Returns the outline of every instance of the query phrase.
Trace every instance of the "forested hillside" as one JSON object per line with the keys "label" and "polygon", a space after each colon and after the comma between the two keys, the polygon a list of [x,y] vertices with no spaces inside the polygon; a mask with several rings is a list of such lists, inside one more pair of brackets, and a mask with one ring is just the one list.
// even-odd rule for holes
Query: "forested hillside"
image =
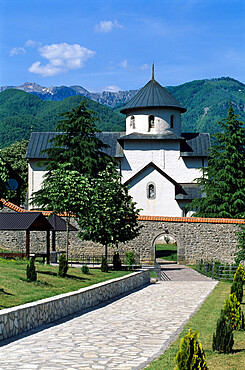
{"label": "forested hillside", "polygon": [[[31,131],[54,131],[57,121],[60,119],[59,115],[63,112],[67,111],[76,106],[85,98],[81,95],[77,95],[60,101],[45,101],[33,95],[19,90],[9,89],[0,93],[0,148],[7,146],[16,141],[20,141],[22,139],[29,139]],[[115,112],[109,108],[88,99],[86,99],[88,109],[95,111],[99,118],[98,125],[98,129],[106,131],[123,131],[125,126],[125,120],[123,116]]]}
{"label": "forested hillside", "polygon": [[[226,117],[229,101],[230,99],[233,104],[235,112],[239,115],[241,121],[245,122],[245,85],[238,81],[228,77],[215,79],[194,81],[174,87],[165,87],[188,111],[182,115],[182,132],[204,132],[215,133],[220,128],[215,123]],[[33,131],[54,131],[60,113],[67,111],[76,106],[85,98],[82,93],[84,89],[76,87],[79,94],[60,101],[45,101],[34,95],[18,90],[8,88],[0,93],[0,148],[8,145],[15,141],[30,138],[31,126],[33,126]],[[103,131],[123,131],[125,128],[125,116],[120,114],[120,110],[124,106],[116,107],[113,110],[106,106],[92,100],[86,98],[88,108],[94,110],[98,114],[100,121],[98,124],[99,129]],[[114,106],[116,102],[123,101],[124,105],[137,91],[129,91],[108,94],[100,94],[97,99],[108,99],[108,105]],[[105,105],[107,100],[103,101]]]}

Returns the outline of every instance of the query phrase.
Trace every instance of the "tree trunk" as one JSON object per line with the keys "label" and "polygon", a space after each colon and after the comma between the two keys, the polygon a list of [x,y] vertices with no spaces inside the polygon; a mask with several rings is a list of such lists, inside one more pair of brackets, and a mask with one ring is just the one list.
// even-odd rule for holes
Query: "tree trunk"
{"label": "tree trunk", "polygon": [[107,261],[108,251],[108,247],[109,246],[105,245],[105,257]]}
{"label": "tree trunk", "polygon": [[68,262],[69,243],[69,216],[66,216],[66,256]]}

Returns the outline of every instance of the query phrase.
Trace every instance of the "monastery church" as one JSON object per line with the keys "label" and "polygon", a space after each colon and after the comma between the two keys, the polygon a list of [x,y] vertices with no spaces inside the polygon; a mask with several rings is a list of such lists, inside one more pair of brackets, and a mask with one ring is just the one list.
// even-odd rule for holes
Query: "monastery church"
{"label": "monastery church", "polygon": [[[129,186],[129,193],[137,204],[137,208],[141,209],[140,214],[151,216],[174,216],[179,217],[188,216],[192,213],[186,211],[186,205],[193,199],[199,196],[199,190],[194,179],[201,177],[200,167],[207,167],[208,149],[210,145],[210,138],[208,133],[181,133],[181,114],[186,112],[185,108],[165,89],[155,80],[153,68],[152,78],[124,107],[120,112],[126,115],[126,132],[102,132],[97,134],[103,142],[109,145],[105,151],[116,159],[122,176],[122,182]],[[40,189],[46,166],[40,166],[40,162],[45,160],[47,156],[41,151],[51,146],[49,140],[57,134],[53,132],[33,132],[31,136],[26,156],[29,160],[28,177],[28,198],[31,199],[32,193]]]}

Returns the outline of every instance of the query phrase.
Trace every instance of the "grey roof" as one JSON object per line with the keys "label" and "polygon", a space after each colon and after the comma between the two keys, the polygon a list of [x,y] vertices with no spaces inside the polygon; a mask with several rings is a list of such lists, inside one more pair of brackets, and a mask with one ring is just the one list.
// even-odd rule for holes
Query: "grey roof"
{"label": "grey roof", "polygon": [[[26,158],[33,159],[47,159],[47,154],[42,152],[42,151],[51,147],[49,140],[56,136],[60,132],[35,132],[31,134],[31,135],[26,154]],[[117,140],[120,136],[125,135],[125,132],[101,132],[96,135],[103,141],[103,143],[108,145],[108,147],[104,149],[105,152],[115,158],[123,157],[123,151],[121,146]]]}
{"label": "grey roof", "polygon": [[139,108],[158,107],[173,108],[181,111],[182,112],[186,112],[186,109],[165,89],[153,78],[152,78],[122,109],[120,112],[126,114],[128,110]]}
{"label": "grey roof", "polygon": [[41,212],[23,212],[19,213],[11,212],[0,212],[0,230],[30,230],[28,231],[35,230],[44,231],[53,229],[49,221],[43,216]]}
{"label": "grey roof", "polygon": [[[66,221],[61,218],[61,217],[57,215],[52,214],[47,218],[50,223],[55,231],[66,231]],[[72,225],[69,222],[69,231],[77,231],[77,228]]]}
{"label": "grey roof", "polygon": [[204,157],[208,156],[208,151],[210,147],[210,137],[209,133],[182,133],[181,135],[185,140],[181,141],[180,154],[183,157],[191,157],[189,156],[198,157]]}
{"label": "grey roof", "polygon": [[178,200],[192,200],[198,198],[199,198],[203,195],[200,194],[200,187],[196,184],[192,184],[180,183],[182,184],[178,184],[182,187],[183,191],[180,193],[176,194],[175,199]]}
{"label": "grey roof", "polygon": [[118,139],[120,143],[121,142],[127,140],[184,140],[182,136],[176,135],[176,134],[169,131],[164,132],[166,133],[158,134],[148,134],[150,133],[145,134],[137,133],[133,133],[126,135],[122,136]]}

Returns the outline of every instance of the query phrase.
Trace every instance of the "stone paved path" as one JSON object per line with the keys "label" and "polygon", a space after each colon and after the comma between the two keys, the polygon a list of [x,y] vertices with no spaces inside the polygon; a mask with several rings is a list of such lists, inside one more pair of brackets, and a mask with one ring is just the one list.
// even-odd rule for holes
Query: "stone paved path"
{"label": "stone paved path", "polygon": [[206,298],[217,283],[199,275],[199,280],[192,281],[197,275],[188,269],[175,270],[181,266],[175,265],[163,265],[167,274],[171,275],[171,281],[165,281],[150,285],[129,295],[125,296],[106,305],[101,305],[96,308],[55,325],[46,327],[41,331],[34,331],[29,335],[18,339],[10,343],[4,342],[0,350],[0,369],[8,370],[23,369],[40,369],[45,370],[66,369],[141,369],[153,359],[159,356],[167,347],[169,343],[180,331],[183,326]]}

